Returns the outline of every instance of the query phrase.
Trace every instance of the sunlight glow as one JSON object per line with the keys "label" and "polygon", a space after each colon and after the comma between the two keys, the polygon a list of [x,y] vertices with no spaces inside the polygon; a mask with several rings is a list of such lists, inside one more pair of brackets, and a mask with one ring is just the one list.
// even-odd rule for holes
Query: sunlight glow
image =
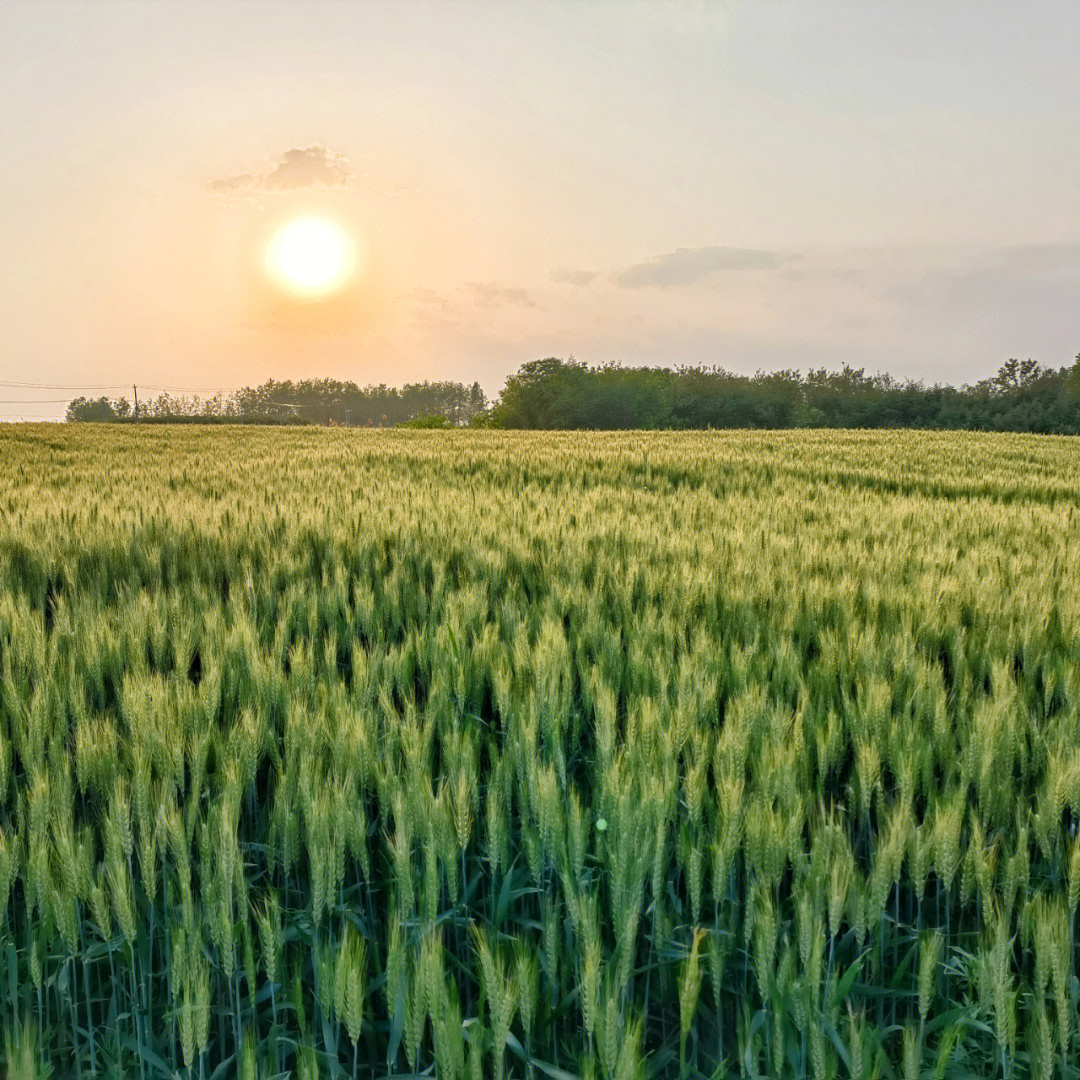
{"label": "sunlight glow", "polygon": [[275,234],[266,251],[267,267],[274,279],[291,291],[305,298],[317,298],[338,290],[346,281],[353,269],[355,260],[355,244],[339,226],[325,219],[307,217],[294,220],[285,225]]}

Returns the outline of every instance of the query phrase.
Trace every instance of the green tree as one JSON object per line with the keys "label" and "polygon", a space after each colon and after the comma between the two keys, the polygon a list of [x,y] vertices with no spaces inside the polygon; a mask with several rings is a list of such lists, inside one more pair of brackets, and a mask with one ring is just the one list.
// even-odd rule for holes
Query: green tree
{"label": "green tree", "polygon": [[129,408],[127,400],[123,398],[112,400],[105,396],[90,398],[81,395],[68,403],[66,411],[66,420],[72,422],[111,422],[128,415]]}

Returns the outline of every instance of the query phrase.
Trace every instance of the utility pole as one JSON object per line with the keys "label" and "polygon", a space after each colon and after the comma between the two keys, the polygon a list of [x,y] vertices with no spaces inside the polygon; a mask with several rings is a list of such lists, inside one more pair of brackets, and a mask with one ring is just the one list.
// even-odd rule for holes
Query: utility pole
{"label": "utility pole", "polygon": [[133,384],[132,388],[133,392],[134,402],[134,416],[137,420],[138,414],[138,408],[137,387]]}

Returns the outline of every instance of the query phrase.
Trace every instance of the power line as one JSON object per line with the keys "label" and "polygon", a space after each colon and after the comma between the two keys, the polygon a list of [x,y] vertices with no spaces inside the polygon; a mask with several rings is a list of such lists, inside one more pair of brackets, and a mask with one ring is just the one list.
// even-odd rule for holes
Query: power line
{"label": "power line", "polygon": [[245,388],[241,387],[191,387],[163,386],[139,383],[138,385],[150,390],[169,392],[198,393],[226,393],[233,392]]}
{"label": "power line", "polygon": [[[133,384],[68,384],[44,383],[0,380],[0,387],[12,389],[19,388],[27,389],[84,391],[101,390],[126,390]],[[244,385],[207,387],[203,386],[199,387],[137,383],[137,385],[145,389],[160,392],[172,392],[201,394],[208,393],[233,393],[243,390],[249,390],[258,388]]]}
{"label": "power line", "polygon": [[[0,405],[59,404],[67,404],[74,398],[61,398],[59,399],[16,399],[0,400]],[[323,407],[338,402],[282,402],[273,401],[269,402],[260,402],[260,404],[294,408],[305,407]],[[164,388],[153,386],[144,386],[144,389],[157,390],[163,390]]]}
{"label": "power line", "polygon": [[10,388],[69,390],[94,390],[121,389],[128,384],[61,384],[26,382],[0,380],[0,386]]}
{"label": "power line", "polygon": [[[99,390],[116,389],[125,390],[133,384],[64,384],[36,383],[0,380],[0,387],[10,388],[76,390]],[[225,387],[187,387],[144,384],[136,384],[146,390],[167,393],[216,394],[233,393],[252,388],[243,386]],[[342,404],[341,398],[330,401],[307,402],[257,401],[257,408],[312,409],[322,409]],[[0,405],[67,405],[76,399],[72,397],[48,399],[0,399]],[[0,414],[0,419],[36,419],[41,420],[64,419],[56,416],[28,414]]]}
{"label": "power line", "polygon": [[[65,390],[109,390],[126,389],[131,383],[117,384],[61,384],[0,380],[0,387],[11,388]],[[243,389],[239,386],[223,387],[200,387],[155,385],[139,383],[147,389],[168,392],[204,393],[225,393]]]}

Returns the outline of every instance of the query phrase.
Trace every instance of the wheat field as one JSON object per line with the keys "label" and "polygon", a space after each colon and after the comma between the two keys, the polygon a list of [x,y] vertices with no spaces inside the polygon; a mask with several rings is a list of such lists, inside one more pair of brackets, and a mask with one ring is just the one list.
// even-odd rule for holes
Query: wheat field
{"label": "wheat field", "polygon": [[1080,1073],[1076,922],[1080,883],[1080,439],[959,433],[761,432],[570,434],[46,425],[0,428],[0,1047],[11,1077],[399,1077],[627,1080],[649,1077],[1077,1077]]}

